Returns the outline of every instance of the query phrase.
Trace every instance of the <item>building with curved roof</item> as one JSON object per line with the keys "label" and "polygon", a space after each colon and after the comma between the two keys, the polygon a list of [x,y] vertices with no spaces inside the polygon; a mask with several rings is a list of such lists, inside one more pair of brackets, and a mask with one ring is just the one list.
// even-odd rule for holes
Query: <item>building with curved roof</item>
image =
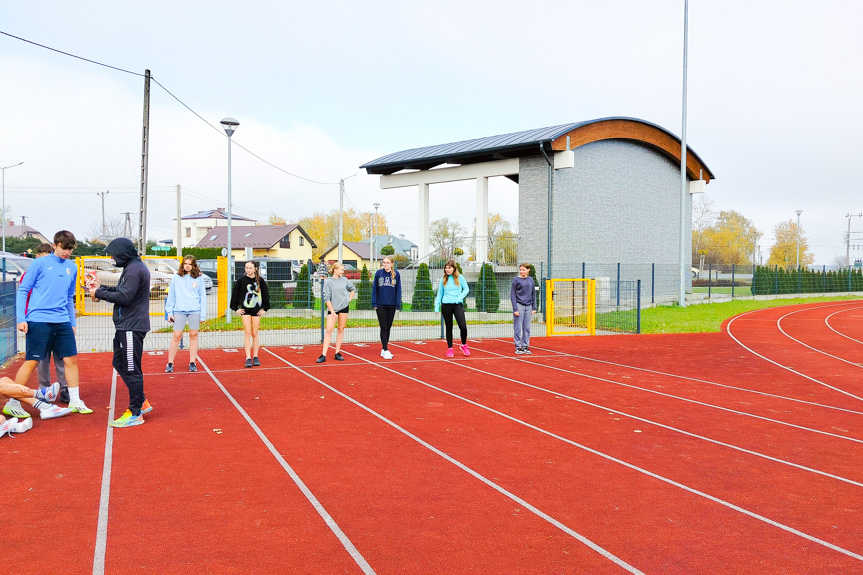
{"label": "building with curved roof", "polygon": [[[586,262],[679,265],[681,237],[686,237],[684,250],[691,251],[691,194],[702,192],[715,175],[692,149],[686,148],[687,195],[682,194],[680,138],[658,125],[635,118],[611,117],[395,152],[363,164],[361,168],[380,177],[380,188],[418,187],[418,244],[421,257],[429,256],[428,207],[431,184],[465,180],[476,180],[477,254],[487,254],[488,184],[489,177],[507,177],[519,184],[518,258],[548,270],[551,263],[552,277],[580,277],[572,270]],[[680,230],[681,201],[683,201],[684,229]],[[685,262],[691,261],[691,253],[686,253]]]}

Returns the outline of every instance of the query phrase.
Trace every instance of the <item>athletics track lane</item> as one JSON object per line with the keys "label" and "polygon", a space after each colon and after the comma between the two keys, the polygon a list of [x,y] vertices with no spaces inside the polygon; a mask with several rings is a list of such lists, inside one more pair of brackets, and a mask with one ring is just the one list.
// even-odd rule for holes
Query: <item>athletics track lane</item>
{"label": "athletics track lane", "polygon": [[[863,369],[858,365],[861,357],[861,344],[831,333],[823,323],[826,315],[851,307],[860,307],[860,301],[852,304],[832,305],[791,306],[787,308],[772,308],[741,315],[726,322],[724,329],[743,348],[768,362],[774,362],[786,368],[788,378],[795,376],[802,386],[813,394],[836,397],[845,395],[844,405],[863,404]],[[779,328],[786,324],[795,332],[816,343],[815,347],[827,345],[833,355],[828,355],[792,339]],[[853,374],[849,380],[848,361],[855,363]]]}
{"label": "athletics track lane", "polygon": [[[548,343],[544,341],[534,346],[534,354],[520,358],[513,356],[501,358],[494,365],[482,367],[488,371],[517,378],[516,372],[528,370],[520,362],[531,362],[539,370],[550,370],[548,383],[542,387],[613,410],[740,447],[863,482],[863,470],[854,454],[863,455],[863,411],[852,412],[718,386],[673,375],[586,360],[579,357],[552,354],[542,351]],[[641,365],[647,363],[630,354],[626,360]],[[533,380],[523,377],[522,382],[530,384]]]}
{"label": "athletics track lane", "polygon": [[[499,483],[634,566],[645,571],[715,572],[719,566],[737,565],[779,570],[792,563],[809,570],[860,568],[859,561],[820,546],[627,467],[616,464],[480,408],[419,384],[412,385],[383,376],[379,365],[353,366],[348,358],[347,366],[326,370],[310,365],[305,369],[363,402],[477,471]],[[403,360],[418,359],[399,349],[398,360],[384,364],[391,369],[406,370],[411,377],[449,386],[452,382],[500,396],[513,394],[495,391],[496,380],[463,374],[445,360],[414,362]],[[553,399],[545,399],[548,424],[570,416],[558,413]],[[374,355],[367,348],[359,351],[362,356]],[[344,347],[353,355],[355,346]]]}
{"label": "athletics track lane", "polygon": [[[218,371],[228,365],[226,358],[213,351],[201,353],[208,365],[285,458],[377,573],[430,573],[571,572],[622,573],[619,567],[490,488],[356,405],[266,353],[260,354],[266,369],[247,370],[242,373]],[[302,350],[280,349],[275,351],[290,362],[297,362],[315,376],[329,383],[337,380],[344,391],[365,403],[377,396],[376,386],[367,387],[375,367],[330,361],[318,367],[314,363],[320,348],[307,347]],[[277,387],[269,400],[254,400],[267,388]],[[398,407],[404,400],[399,394],[388,397],[389,405]],[[438,410],[433,408],[426,416],[434,416]]]}
{"label": "athletics track lane", "polygon": [[[25,575],[67,573],[91,573],[98,513],[107,416],[110,399],[110,385],[100,385],[93,382],[110,381],[112,369],[109,362],[105,365],[104,358],[83,353],[79,358],[80,372],[87,375],[81,383],[81,396],[94,413],[86,415],[74,414],[51,420],[41,420],[36,409],[24,406],[34,419],[34,427],[24,434],[0,438],[0,471],[3,475],[3,497],[0,501],[0,516],[4,524],[0,537],[0,564],[4,573]],[[13,379],[23,360],[17,360],[7,365],[2,374]],[[35,372],[29,385],[37,386]]]}

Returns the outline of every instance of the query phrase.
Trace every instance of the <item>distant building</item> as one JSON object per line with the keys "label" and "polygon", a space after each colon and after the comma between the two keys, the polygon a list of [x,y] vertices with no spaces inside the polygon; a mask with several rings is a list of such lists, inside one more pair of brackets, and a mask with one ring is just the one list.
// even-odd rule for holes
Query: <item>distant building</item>
{"label": "distant building", "polygon": [[380,235],[374,237],[374,244],[376,253],[380,253],[385,246],[390,245],[395,249],[393,256],[402,256],[411,261],[416,261],[419,257],[419,248],[417,244],[405,238],[404,233],[397,236],[390,234]]}
{"label": "distant building", "polygon": [[5,235],[7,238],[12,237],[25,239],[28,238],[34,238],[38,239],[43,243],[53,243],[53,235],[50,241],[41,232],[29,226],[15,225],[5,225]]}
{"label": "distant building", "polygon": [[[370,255],[371,251],[370,242],[368,240],[359,242],[353,241],[347,241],[343,242],[342,263],[353,266],[359,271],[365,265],[372,275],[380,265],[380,261],[384,256],[377,252],[376,257],[377,265],[373,268]],[[329,264],[338,261],[338,242],[336,244],[322,253],[320,258]]]}
{"label": "distant building", "polygon": [[[172,246],[195,247],[214,227],[227,227],[227,211],[224,207],[211,210],[206,210],[187,216],[181,217],[181,237],[179,241],[176,235],[177,223],[176,217],[172,220],[173,240]],[[246,226],[254,226],[258,224],[256,220],[232,213],[231,218],[232,228]]]}
{"label": "distant building", "polygon": [[[246,258],[246,248],[251,249],[253,257],[275,257],[306,262],[312,258],[312,251],[318,247],[300,225],[296,224],[275,225],[245,226],[237,228],[232,227],[232,254],[236,259]],[[213,228],[193,247],[208,248],[227,247],[227,228],[224,224]]]}

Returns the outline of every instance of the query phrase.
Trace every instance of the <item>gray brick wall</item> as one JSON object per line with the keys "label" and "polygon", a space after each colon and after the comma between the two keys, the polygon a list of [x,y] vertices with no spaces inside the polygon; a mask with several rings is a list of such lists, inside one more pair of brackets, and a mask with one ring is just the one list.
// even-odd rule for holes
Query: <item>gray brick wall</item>
{"label": "gray brick wall", "polygon": [[[580,277],[582,262],[606,264],[644,264],[639,266],[625,265],[625,269],[650,269],[649,264],[657,264],[657,268],[676,270],[679,263],[679,222],[680,180],[679,165],[662,154],[643,144],[620,140],[605,140],[575,148],[575,168],[554,170],[553,231],[553,275],[557,277]],[[520,159],[519,194],[519,260],[538,264],[547,261],[547,164],[541,155]],[[686,262],[690,261],[691,197],[687,193],[685,206]],[[663,300],[668,290],[675,296],[677,292],[677,271],[662,283]],[[625,280],[638,279],[649,281],[651,277],[636,277],[621,277]]]}

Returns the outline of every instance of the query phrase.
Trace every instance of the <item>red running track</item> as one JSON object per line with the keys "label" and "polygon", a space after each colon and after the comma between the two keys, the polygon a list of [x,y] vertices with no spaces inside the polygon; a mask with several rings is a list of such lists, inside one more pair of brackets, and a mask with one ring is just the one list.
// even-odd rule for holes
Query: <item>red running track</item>
{"label": "red running track", "polygon": [[[863,573],[863,402],[861,301],[767,309],[736,317],[719,334],[533,339],[533,356],[514,356],[511,340],[471,341],[473,355],[444,360],[441,342],[394,343],[395,360],[381,361],[377,345],[345,345],[346,361],[315,364],[318,347],[268,349],[262,356],[263,368],[243,369],[237,350],[202,351],[200,373],[163,374],[165,355],[145,355],[146,388],[154,410],[138,428],[112,430],[105,425],[113,415],[110,358],[105,354],[81,354],[82,396],[97,413],[37,422],[27,434],[0,438],[0,463],[9,484],[0,511],[7,523],[0,558],[8,573],[433,573]],[[122,411],[128,395],[118,379],[114,406]]]}

